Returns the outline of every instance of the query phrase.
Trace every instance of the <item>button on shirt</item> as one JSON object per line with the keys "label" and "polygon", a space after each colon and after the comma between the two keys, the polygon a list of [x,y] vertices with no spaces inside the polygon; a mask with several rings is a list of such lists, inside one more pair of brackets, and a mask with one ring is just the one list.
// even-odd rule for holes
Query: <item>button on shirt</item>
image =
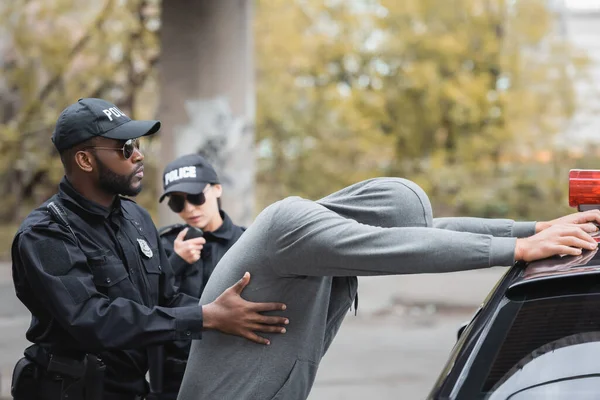
{"label": "button on shirt", "polygon": [[[84,198],[64,177],[59,186],[59,192],[27,217],[17,232],[12,245],[13,278],[17,296],[32,313],[32,321],[26,335],[28,340],[51,352],[78,352],[99,354],[107,366],[105,388],[109,392],[144,394],[147,390],[145,376],[148,366],[145,346],[183,339],[201,339],[202,312],[197,299],[175,291],[173,272],[155,227],[148,213],[132,201],[118,196],[111,207],[107,208]],[[54,219],[47,209],[47,204],[51,201],[64,206],[72,231]]]}

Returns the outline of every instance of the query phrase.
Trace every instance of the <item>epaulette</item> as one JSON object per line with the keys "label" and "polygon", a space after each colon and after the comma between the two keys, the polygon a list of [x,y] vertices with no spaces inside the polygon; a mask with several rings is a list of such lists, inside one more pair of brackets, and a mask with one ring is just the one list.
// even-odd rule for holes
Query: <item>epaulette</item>
{"label": "epaulette", "polygon": [[158,230],[159,236],[163,236],[172,233],[176,231],[180,231],[185,228],[186,224],[172,224],[174,225],[169,225],[161,228]]}

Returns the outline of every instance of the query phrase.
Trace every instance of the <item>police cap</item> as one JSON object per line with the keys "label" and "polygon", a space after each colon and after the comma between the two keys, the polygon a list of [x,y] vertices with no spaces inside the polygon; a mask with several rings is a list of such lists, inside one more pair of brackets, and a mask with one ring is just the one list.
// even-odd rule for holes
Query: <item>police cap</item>
{"label": "police cap", "polygon": [[59,152],[65,150],[94,137],[103,137],[120,140],[128,140],[155,133],[160,129],[161,121],[149,120],[132,120],[113,104],[104,100],[95,98],[83,98],[63,110],[58,119],[52,137],[52,141]]}

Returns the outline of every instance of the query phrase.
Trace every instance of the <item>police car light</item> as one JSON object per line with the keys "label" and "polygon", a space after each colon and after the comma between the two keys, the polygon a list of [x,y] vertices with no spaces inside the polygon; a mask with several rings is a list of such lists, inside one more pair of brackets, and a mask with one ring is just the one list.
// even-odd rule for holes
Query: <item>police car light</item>
{"label": "police car light", "polygon": [[577,207],[579,211],[584,211],[588,209],[600,209],[600,170],[586,170],[574,169],[569,171],[569,205],[572,207]]}

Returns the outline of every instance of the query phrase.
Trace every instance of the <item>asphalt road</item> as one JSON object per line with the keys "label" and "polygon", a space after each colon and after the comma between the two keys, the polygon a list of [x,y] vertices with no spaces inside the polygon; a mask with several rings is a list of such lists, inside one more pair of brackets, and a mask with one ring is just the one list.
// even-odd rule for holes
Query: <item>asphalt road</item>
{"label": "asphalt road", "polygon": [[[358,315],[349,313],[329,351],[322,362],[309,400],[372,400],[424,399],[442,368],[454,343],[456,330],[461,323],[469,318],[504,271],[501,267],[485,270],[446,274],[363,278],[359,280],[360,301]],[[28,313],[15,296],[8,264],[0,264],[0,395],[7,396],[9,392],[12,367],[28,344],[24,337],[29,321]]]}

